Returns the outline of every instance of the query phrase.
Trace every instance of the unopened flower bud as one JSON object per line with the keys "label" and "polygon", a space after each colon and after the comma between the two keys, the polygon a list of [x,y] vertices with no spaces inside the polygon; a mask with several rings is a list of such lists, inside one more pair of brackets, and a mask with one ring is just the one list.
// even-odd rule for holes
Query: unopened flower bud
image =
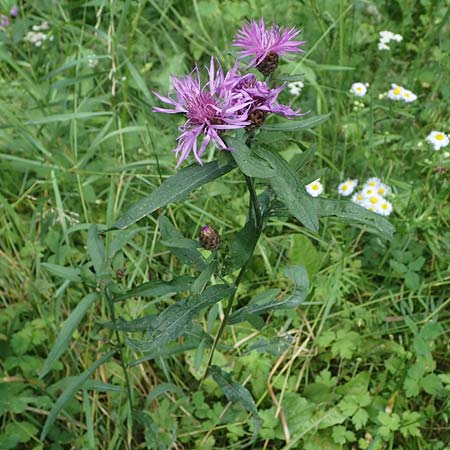
{"label": "unopened flower bud", "polygon": [[278,66],[279,57],[277,53],[270,51],[261,63],[256,66],[256,67],[264,76],[268,76],[272,74],[276,69]]}
{"label": "unopened flower bud", "polygon": [[214,228],[209,225],[205,225],[207,226],[202,227],[199,233],[199,239],[201,247],[207,250],[213,251],[217,250],[220,244],[220,236],[218,232]]}

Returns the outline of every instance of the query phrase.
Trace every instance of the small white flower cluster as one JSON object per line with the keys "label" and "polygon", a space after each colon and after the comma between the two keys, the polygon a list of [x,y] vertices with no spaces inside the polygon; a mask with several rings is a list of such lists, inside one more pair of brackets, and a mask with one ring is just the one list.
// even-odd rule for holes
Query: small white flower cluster
{"label": "small white flower cluster", "polygon": [[292,82],[288,83],[288,89],[291,95],[295,96],[299,96],[304,86],[304,83],[301,81],[294,81],[296,82]]}
{"label": "small white flower cluster", "polygon": [[350,93],[352,93],[354,95],[361,97],[365,96],[367,92],[367,87],[368,89],[369,85],[368,83],[356,82],[351,85]]}
{"label": "small white flower cluster", "polygon": [[49,30],[49,25],[47,21],[41,23],[41,25],[34,25],[32,28],[33,31],[28,32],[24,39],[24,40],[29,42],[33,44],[37,47],[41,47],[44,41],[48,40],[53,42],[53,36],[48,37],[46,33],[42,32]]}
{"label": "small white flower cluster", "polygon": [[95,68],[98,63],[98,60],[97,55],[93,54],[91,54],[87,56],[88,64],[89,68]]}
{"label": "small white flower cluster", "polygon": [[321,195],[324,189],[322,183],[320,182],[320,178],[305,186],[305,188],[308,194],[313,197],[317,197]]}
{"label": "small white flower cluster", "polygon": [[397,101],[404,101],[405,103],[409,103],[413,102],[417,100],[417,96],[411,91],[401,86],[394,83],[393,83],[390,90],[388,91],[387,96],[389,99]]}
{"label": "small white flower cluster", "polygon": [[427,136],[426,140],[432,145],[433,145],[435,151],[437,151],[441,148],[446,148],[449,144],[449,136],[444,133],[440,131],[433,131]]}
{"label": "small white flower cluster", "polygon": [[393,32],[387,31],[382,31],[379,33],[380,37],[378,44],[378,49],[381,50],[390,50],[390,46],[388,44],[392,41],[400,42],[404,39],[401,35],[392,33]]}
{"label": "small white flower cluster", "polygon": [[[352,201],[357,204],[371,211],[384,216],[389,216],[393,209],[392,203],[384,198],[391,192],[391,188],[385,184],[377,177],[371,177],[367,181],[363,186],[360,192],[356,193],[352,196]],[[349,180],[353,182],[357,180]]]}

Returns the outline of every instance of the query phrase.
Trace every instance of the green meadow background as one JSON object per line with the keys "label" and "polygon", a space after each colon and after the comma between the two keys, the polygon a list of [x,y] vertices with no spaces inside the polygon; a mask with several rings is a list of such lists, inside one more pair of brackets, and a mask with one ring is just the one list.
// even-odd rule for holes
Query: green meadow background
{"label": "green meadow background", "polygon": [[[450,265],[449,148],[436,151],[424,140],[433,129],[449,133],[450,76],[450,3],[442,0],[331,1],[269,0],[124,0],[58,1],[19,1],[20,14],[0,36],[0,449],[299,449],[312,450],[357,449],[450,450],[450,366],[449,349]],[[280,100],[315,114],[332,113],[323,126],[294,135],[304,148],[318,146],[309,173],[321,173],[325,197],[337,198],[337,185],[348,177],[364,180],[375,175],[392,187],[394,238],[389,242],[359,226],[332,219],[322,219],[319,234],[311,233],[294,220],[271,219],[237,295],[241,305],[270,288],[289,289],[285,266],[305,264],[312,286],[306,303],[295,310],[270,313],[260,330],[246,322],[228,327],[214,359],[251,392],[264,422],[255,443],[251,443],[252,417],[239,403],[230,403],[211,377],[199,386],[208,350],[202,347],[129,367],[134,410],[130,412],[120,360],[115,357],[95,371],[89,384],[66,403],[43,443],[38,439],[51,407],[70,380],[92,365],[115,336],[98,325],[110,318],[103,302],[96,302],[78,328],[57,365],[42,379],[38,376],[65,318],[93,288],[80,281],[77,270],[91,271],[86,246],[90,223],[111,226],[128,208],[175,173],[175,140],[182,117],[151,113],[157,102],[151,91],[167,94],[171,74],[188,74],[196,62],[203,68],[213,54],[230,68],[236,56],[230,41],[243,21],[262,17],[279,25],[301,27],[306,53],[282,64],[279,72],[304,75],[304,88],[299,98],[283,92]],[[248,199],[244,180],[232,172],[163,210],[184,236],[195,239],[202,225],[212,223],[226,243],[245,223]],[[167,280],[190,271],[161,244],[157,218],[161,211],[141,221],[113,260],[112,275],[124,290],[149,280]],[[117,316],[130,319],[161,311],[175,300],[167,296],[160,299],[133,298],[117,305]],[[378,97],[389,90],[392,82],[407,87],[419,97],[415,103],[405,104]],[[29,30],[47,20],[47,38],[39,48],[24,39]],[[382,52],[376,46],[382,29],[403,35],[403,41]],[[356,108],[349,86],[358,81],[371,84],[361,106]],[[221,305],[197,323],[214,334],[223,311]],[[294,140],[278,150],[288,161],[301,151]],[[127,349],[124,355],[129,362],[142,356]],[[2,0],[0,12],[7,13],[14,3]],[[204,160],[217,157],[213,150]]]}

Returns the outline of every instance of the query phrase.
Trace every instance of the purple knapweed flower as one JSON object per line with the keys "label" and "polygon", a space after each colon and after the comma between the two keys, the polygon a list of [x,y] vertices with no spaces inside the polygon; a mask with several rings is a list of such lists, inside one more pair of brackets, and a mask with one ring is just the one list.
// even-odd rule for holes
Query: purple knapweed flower
{"label": "purple knapweed flower", "polygon": [[11,17],[17,17],[19,13],[19,9],[17,5],[14,5],[11,9],[9,14],[10,14]]}
{"label": "purple knapweed flower", "polygon": [[264,20],[261,18],[258,22],[253,20],[243,26],[237,33],[233,42],[233,46],[241,47],[243,50],[239,51],[241,57],[253,57],[247,67],[255,67],[266,76],[270,75],[277,68],[279,56],[289,53],[304,52],[299,47],[304,44],[304,41],[298,41],[293,39],[301,32],[294,27],[288,28],[282,28],[274,24],[267,30]]}
{"label": "purple knapweed flower", "polygon": [[[173,109],[154,107],[152,111],[172,114],[177,113],[184,113],[187,118],[186,123],[179,128],[181,135],[177,138],[178,146],[174,151],[179,158],[177,168],[185,160],[192,151],[198,163],[202,164],[201,157],[210,142],[220,149],[229,150],[221,136],[225,130],[243,128],[249,125],[246,112],[253,101],[241,93],[235,93],[232,89],[239,80],[235,69],[225,75],[219,63],[216,71],[213,58],[212,57],[208,71],[209,80],[202,88],[198,66],[191,73],[183,78],[178,78],[172,75],[172,88],[167,98],[155,92],[154,93],[160,100],[174,107]],[[203,140],[198,149],[198,140],[202,136]]]}
{"label": "purple knapweed flower", "polygon": [[0,14],[0,29],[5,29],[10,25],[10,21],[8,17],[2,14]]}
{"label": "purple knapweed flower", "polygon": [[279,94],[286,86],[286,84],[276,88],[270,88],[266,82],[257,80],[254,74],[247,74],[241,78],[234,88],[234,92],[240,92],[244,98],[251,98],[253,102],[250,107],[248,113],[248,120],[251,122],[248,128],[253,129],[262,125],[269,113],[273,113],[282,115],[288,119],[302,115],[299,110],[292,110],[289,106],[278,103],[277,99]]}

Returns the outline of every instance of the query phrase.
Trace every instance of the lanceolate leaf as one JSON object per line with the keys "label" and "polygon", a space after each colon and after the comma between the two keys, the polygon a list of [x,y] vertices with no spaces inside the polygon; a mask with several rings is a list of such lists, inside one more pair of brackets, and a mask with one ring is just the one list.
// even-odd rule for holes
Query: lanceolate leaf
{"label": "lanceolate leaf", "polygon": [[82,299],[68,317],[59,333],[53,346],[45,361],[44,366],[42,369],[39,377],[42,378],[49,372],[62,354],[67,348],[72,335],[75,330],[87,312],[88,310],[98,297],[97,293],[94,292],[89,294]]}
{"label": "lanceolate leaf", "polygon": [[238,139],[229,137],[231,138],[227,138],[227,142],[233,150],[231,154],[241,170],[246,175],[250,177],[261,178],[269,178],[275,175],[273,170],[266,161],[258,157],[251,149]]}
{"label": "lanceolate leaf", "polygon": [[[162,238],[169,244],[172,242],[176,244],[170,247],[173,254],[187,265],[195,267],[201,270],[206,266],[205,260],[199,251],[194,246],[194,241],[184,238],[181,232],[176,229],[167,217],[163,216],[160,216],[159,223]],[[177,246],[177,244],[183,243],[184,247]],[[186,242],[188,242],[190,246],[186,247]]]}
{"label": "lanceolate leaf", "polygon": [[158,297],[171,294],[175,294],[179,292],[189,290],[194,280],[191,276],[181,276],[176,278],[171,281],[153,281],[142,284],[114,298],[114,301],[119,301],[134,297],[149,297],[151,296]]}
{"label": "lanceolate leaf", "polygon": [[202,294],[193,296],[185,300],[176,303],[167,308],[159,316],[146,316],[150,319],[151,328],[149,329],[145,340],[141,341],[131,339],[127,339],[130,346],[136,350],[150,353],[156,351],[160,351],[162,346],[174,339],[182,335],[186,330],[196,315],[203,309],[216,303],[232,294],[235,288],[227,285],[221,284],[212,286],[205,290]]}
{"label": "lanceolate leaf", "polygon": [[88,238],[87,245],[89,256],[90,256],[94,266],[94,269],[97,275],[101,275],[103,273],[105,262],[105,249],[104,244],[100,237],[98,233],[98,228],[96,224],[92,224],[88,231]]}
{"label": "lanceolate leaf", "polygon": [[231,316],[228,323],[231,324],[238,323],[247,320],[251,321],[253,316],[262,314],[272,310],[289,309],[299,306],[305,299],[309,290],[309,280],[305,266],[291,266],[286,269],[285,274],[289,278],[295,283],[295,287],[293,293],[287,298],[280,300],[274,300],[276,296],[280,293],[280,289],[270,289],[262,295],[260,294],[247,305],[235,311]]}
{"label": "lanceolate leaf", "polygon": [[235,167],[232,165],[227,165],[220,168],[216,160],[202,166],[196,165],[179,170],[175,175],[166,180],[147,197],[143,199],[134,205],[126,212],[124,216],[113,224],[112,228],[123,229],[135,223],[146,216],[169,203],[178,201],[197,188],[231,171]]}
{"label": "lanceolate leaf", "polygon": [[313,231],[318,231],[318,219],[315,207],[311,197],[307,193],[299,177],[284,158],[276,152],[268,149],[257,149],[258,155],[267,160],[277,174],[269,180],[273,189],[279,198],[284,204],[291,214],[295,217],[305,226]]}
{"label": "lanceolate leaf", "polygon": [[264,130],[279,131],[295,131],[309,129],[313,128],[321,124],[327,120],[330,114],[326,114],[322,115],[319,115],[305,119],[306,120],[293,121],[293,120],[275,124],[271,124],[263,125],[262,128]]}
{"label": "lanceolate leaf", "polygon": [[317,212],[320,217],[331,216],[335,216],[344,219],[351,220],[365,224],[379,233],[384,238],[391,240],[395,231],[395,228],[389,220],[352,202],[317,198],[313,200],[316,206]]}
{"label": "lanceolate leaf", "polygon": [[259,430],[263,422],[258,413],[256,404],[250,392],[242,385],[232,380],[230,375],[218,367],[213,365],[209,370],[213,378],[221,388],[229,401],[235,403],[239,403],[248,411],[252,414],[253,418],[254,427],[252,440],[255,440],[259,432]]}
{"label": "lanceolate leaf", "polygon": [[69,384],[62,393],[53,406],[44,425],[40,438],[42,442],[47,435],[60,412],[73,397],[78,390],[82,388],[84,384],[95,371],[100,366],[106,362],[117,350],[112,350],[104,355],[91,365],[88,369],[78,376],[73,378]]}

